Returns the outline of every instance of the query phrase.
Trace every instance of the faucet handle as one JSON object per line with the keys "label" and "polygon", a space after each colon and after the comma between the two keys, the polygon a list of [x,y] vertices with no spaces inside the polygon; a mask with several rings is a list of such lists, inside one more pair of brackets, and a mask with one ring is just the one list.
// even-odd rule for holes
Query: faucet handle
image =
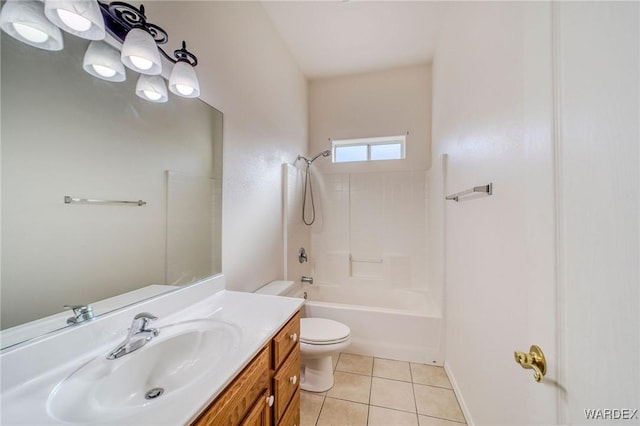
{"label": "faucet handle", "polygon": [[157,335],[158,331],[157,329],[148,329],[147,327],[150,321],[153,321],[159,319],[155,316],[147,312],[143,312],[138,314],[134,317],[131,329],[131,333],[136,333],[150,331]]}
{"label": "faucet handle", "polygon": [[87,304],[88,305],[64,305],[63,307],[67,309],[72,309],[74,313],[74,314],[78,315],[79,314],[83,314],[88,312],[92,312],[92,308],[91,305]]}
{"label": "faucet handle", "polygon": [[150,313],[146,312],[143,312],[136,315],[135,314],[134,320],[142,319],[146,319],[151,321],[159,319],[157,317]]}
{"label": "faucet handle", "polygon": [[67,323],[72,325],[88,320],[93,319],[94,315],[93,314],[93,307],[89,304],[84,305],[64,305],[64,308],[73,310],[73,314],[74,316],[67,319]]}

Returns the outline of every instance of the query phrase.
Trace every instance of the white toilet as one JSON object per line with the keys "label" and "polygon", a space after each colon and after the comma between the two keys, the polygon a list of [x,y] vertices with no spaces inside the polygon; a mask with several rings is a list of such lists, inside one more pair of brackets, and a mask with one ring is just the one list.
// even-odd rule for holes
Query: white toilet
{"label": "white toilet", "polygon": [[302,318],[300,326],[301,377],[300,387],[304,390],[315,392],[323,392],[328,390],[334,385],[332,355],[344,350],[350,345],[350,331],[349,327],[337,321],[321,318]]}
{"label": "white toilet", "polygon": [[[332,355],[345,350],[350,345],[350,331],[349,327],[337,321],[321,318],[302,318],[300,334],[301,370],[301,378],[300,385],[303,390],[318,392],[324,392],[334,385]],[[298,285],[292,281],[272,281],[254,292],[261,294],[295,297],[300,297]]]}

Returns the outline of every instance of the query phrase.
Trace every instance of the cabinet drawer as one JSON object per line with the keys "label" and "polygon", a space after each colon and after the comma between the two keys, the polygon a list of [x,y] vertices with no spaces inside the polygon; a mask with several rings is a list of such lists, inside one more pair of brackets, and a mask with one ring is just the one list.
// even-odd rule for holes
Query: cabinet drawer
{"label": "cabinet drawer", "polygon": [[269,388],[270,367],[270,351],[267,345],[253,360],[204,412],[192,425],[199,426],[221,426],[225,425],[235,426],[240,424],[259,397]]}
{"label": "cabinet drawer", "polygon": [[298,350],[294,350],[274,377],[274,392],[275,400],[274,413],[275,423],[277,423],[283,414],[292,396],[299,388],[300,362],[300,354]]}
{"label": "cabinet drawer", "polygon": [[273,366],[274,370],[277,370],[281,364],[286,358],[293,348],[299,346],[300,324],[300,313],[298,312],[278,333],[273,340]]}
{"label": "cabinet drawer", "polygon": [[278,426],[300,426],[300,392],[301,391],[297,390],[294,395],[285,412],[279,422]]}

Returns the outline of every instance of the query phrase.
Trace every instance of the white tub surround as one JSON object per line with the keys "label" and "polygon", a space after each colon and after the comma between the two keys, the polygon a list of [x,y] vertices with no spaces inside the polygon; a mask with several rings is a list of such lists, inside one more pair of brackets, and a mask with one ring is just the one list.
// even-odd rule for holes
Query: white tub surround
{"label": "white tub surround", "polygon": [[[2,372],[1,403],[2,409],[0,424],[70,424],[52,416],[48,405],[50,396],[61,382],[85,363],[97,357],[104,357],[123,340],[134,316],[141,312],[150,312],[159,318],[152,326],[160,328],[173,323],[196,319],[212,319],[232,323],[241,333],[235,351],[238,355],[231,359],[224,374],[215,374],[202,377],[180,391],[170,392],[142,406],[139,411],[124,418],[95,422],[91,424],[134,424],[138,425],[177,424],[188,424],[198,416],[249,362],[301,306],[303,301],[299,299],[273,297],[224,290],[224,276],[218,275],[193,286],[128,307],[76,327],[72,327],[5,351],[0,356]],[[122,358],[137,356],[134,352]]]}

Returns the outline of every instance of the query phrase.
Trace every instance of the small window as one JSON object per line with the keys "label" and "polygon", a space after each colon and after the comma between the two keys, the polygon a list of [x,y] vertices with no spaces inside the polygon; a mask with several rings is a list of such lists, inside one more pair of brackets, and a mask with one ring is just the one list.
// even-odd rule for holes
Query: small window
{"label": "small window", "polygon": [[351,139],[347,140],[333,140],[332,143],[333,154],[332,158],[334,163],[389,160],[405,159],[405,153],[406,136],[401,136]]}

